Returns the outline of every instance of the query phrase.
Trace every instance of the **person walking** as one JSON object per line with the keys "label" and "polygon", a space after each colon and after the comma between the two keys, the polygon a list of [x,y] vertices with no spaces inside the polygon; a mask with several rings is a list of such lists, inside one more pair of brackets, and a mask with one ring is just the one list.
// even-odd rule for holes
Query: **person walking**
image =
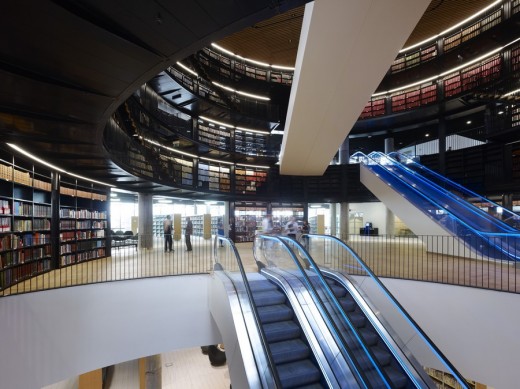
{"label": "person walking", "polygon": [[193,225],[191,221],[190,217],[186,217],[185,237],[186,247],[187,247],[187,251],[191,252],[192,251],[191,236],[193,233]]}
{"label": "person walking", "polygon": [[306,235],[310,233],[310,226],[308,221],[306,220],[304,220],[301,228],[301,232],[302,236],[301,239],[304,247],[308,250],[309,248],[309,237],[310,236]]}
{"label": "person walking", "polygon": [[173,241],[172,240],[172,232],[173,230],[171,216],[167,215],[163,222],[163,229],[165,242],[164,251],[166,252],[170,252],[174,251],[172,248]]}
{"label": "person walking", "polygon": [[296,221],[295,217],[291,217],[289,221],[285,226],[285,230],[288,237],[294,239],[296,239],[296,235],[298,231],[298,224]]}
{"label": "person walking", "polygon": [[[222,219],[220,219],[218,220],[217,229],[217,235],[220,236],[224,237],[225,236],[224,225]],[[223,247],[223,240],[219,239],[220,245],[220,247]]]}

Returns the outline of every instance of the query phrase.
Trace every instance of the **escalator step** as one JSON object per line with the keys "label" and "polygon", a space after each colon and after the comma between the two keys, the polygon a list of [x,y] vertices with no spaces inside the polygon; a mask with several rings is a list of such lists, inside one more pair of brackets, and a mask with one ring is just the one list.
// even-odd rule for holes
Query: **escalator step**
{"label": "escalator step", "polygon": [[365,342],[368,346],[373,346],[377,343],[379,339],[379,335],[374,331],[370,328],[364,327],[359,330],[359,331]]}
{"label": "escalator step", "polygon": [[286,296],[282,292],[277,290],[271,291],[265,291],[257,292],[253,293],[254,301],[257,307],[270,305],[281,304],[286,301]]}
{"label": "escalator step", "polygon": [[356,311],[352,312],[349,312],[348,316],[352,323],[356,328],[364,327],[364,326],[366,322],[366,316],[360,311]]}
{"label": "escalator step", "polygon": [[388,367],[384,369],[384,370],[392,384],[393,389],[394,388],[405,388],[409,387],[409,379],[400,369],[393,367]]}
{"label": "escalator step", "polygon": [[249,281],[249,285],[252,291],[256,292],[272,290],[277,290],[278,288],[271,282],[267,280],[257,280],[253,281]]}
{"label": "escalator step", "polygon": [[298,324],[291,320],[292,321],[284,321],[266,324],[263,325],[263,328],[269,343],[292,339],[300,337],[301,333],[301,329]]}
{"label": "escalator step", "polygon": [[336,285],[330,285],[330,287],[335,296],[338,298],[344,297],[347,293],[347,291],[342,286]]}
{"label": "escalator step", "polygon": [[356,302],[348,295],[346,295],[346,296],[340,299],[339,300],[339,301],[346,312],[349,312],[354,311],[357,306]]}
{"label": "escalator step", "polygon": [[279,341],[281,342],[272,343],[269,345],[275,364],[281,364],[295,361],[307,358],[310,354],[310,350],[308,346],[300,339],[291,339],[293,340]]}
{"label": "escalator step", "polygon": [[281,321],[291,320],[294,314],[292,309],[288,306],[284,304],[278,304],[280,305],[275,305],[259,307],[257,308],[260,318],[260,319],[263,324]]}
{"label": "escalator step", "polygon": [[389,365],[392,359],[392,354],[386,349],[381,348],[376,346],[377,347],[373,347],[370,349],[373,354],[381,366],[384,366]]}
{"label": "escalator step", "polygon": [[309,360],[300,361],[283,364],[278,367],[278,372],[283,388],[288,388],[301,387],[305,385],[308,385],[319,382],[320,376],[320,372],[316,366]]}

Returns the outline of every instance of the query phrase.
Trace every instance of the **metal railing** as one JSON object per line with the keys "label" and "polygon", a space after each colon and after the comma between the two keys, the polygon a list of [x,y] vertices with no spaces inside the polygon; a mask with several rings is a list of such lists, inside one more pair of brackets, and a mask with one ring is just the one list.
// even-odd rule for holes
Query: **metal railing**
{"label": "metal railing", "polygon": [[[11,279],[12,285],[7,284],[0,292],[0,296],[4,296],[86,284],[156,277],[208,273],[212,272],[213,260],[213,249],[212,240],[195,236],[191,237],[192,251],[187,251],[185,239],[173,240],[172,251],[165,251],[165,241],[163,236],[138,235],[137,241],[127,241],[109,240],[112,246],[110,255],[84,261],[80,260],[82,252],[77,250],[66,254],[71,262],[64,266],[59,266],[60,261],[49,257],[46,263],[48,267],[39,271],[34,271],[25,274],[18,279]],[[0,275],[8,271],[12,271],[16,274],[16,269],[31,263],[36,264],[38,260],[32,259],[19,263],[12,263],[0,269]],[[9,249],[14,253],[20,250],[38,250],[37,245],[22,248]],[[77,242],[67,242],[66,245],[73,245],[77,248]],[[106,246],[104,252],[108,252]],[[103,244],[108,241],[102,240]]]}
{"label": "metal railing", "polygon": [[[1,285],[0,296],[11,295],[57,288],[104,282],[176,275],[208,273],[212,271],[213,261],[213,241],[192,236],[193,251],[187,253],[184,238],[172,241],[174,252],[164,252],[164,239],[160,236],[146,236],[142,235],[136,245],[124,245],[112,243],[111,255],[72,263],[58,268],[59,258],[28,256],[32,249],[34,253],[41,251],[39,247],[26,245],[22,248],[14,245],[0,252],[3,258],[23,250],[26,257],[11,262],[3,261],[0,270],[0,278],[9,272],[21,275]],[[471,287],[514,293],[520,293],[520,270],[515,261],[495,260],[483,254],[477,255],[470,249],[461,248],[457,237],[428,235],[417,236],[406,230],[397,235],[387,235],[367,236],[356,234],[344,235],[343,239],[363,260],[376,276],[382,277],[413,280]],[[312,248],[311,254],[319,259],[315,250],[322,250],[323,264],[327,266],[338,260],[328,255],[330,249],[325,243]],[[238,248],[244,258],[244,253],[251,253],[251,243],[240,244]],[[246,263],[246,271],[255,271],[255,266]],[[220,252],[220,260],[225,261],[224,254]],[[143,243],[147,244],[151,248],[144,248]],[[310,238],[309,245],[314,244]],[[353,268],[352,274],[356,274]]]}

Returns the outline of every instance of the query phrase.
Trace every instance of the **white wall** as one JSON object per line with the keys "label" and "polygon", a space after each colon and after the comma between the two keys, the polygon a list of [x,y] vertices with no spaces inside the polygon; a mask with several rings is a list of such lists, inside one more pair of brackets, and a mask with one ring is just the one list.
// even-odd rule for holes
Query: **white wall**
{"label": "white wall", "polygon": [[[210,275],[197,275],[147,279],[97,284],[0,298],[0,382],[1,388],[34,389],[99,368],[149,355],[157,354],[177,349],[218,343],[222,341],[209,311]],[[464,376],[499,389],[510,389],[518,386],[517,368],[520,339],[517,328],[520,321],[520,295],[430,283],[389,279],[383,279],[384,283],[427,334]]]}
{"label": "white wall", "polygon": [[[372,222],[374,228],[378,228],[378,231],[380,235],[386,234],[386,220],[387,214],[386,207],[383,203],[379,202],[370,202],[366,203],[349,203],[350,212],[363,212],[363,223]],[[350,231],[351,234],[355,234],[359,233],[359,231]]]}
{"label": "white wall", "polygon": [[0,388],[35,389],[93,370],[118,363],[183,348],[220,343],[221,338],[208,309],[208,292],[210,275],[194,275],[112,282],[60,289],[0,298]]}
{"label": "white wall", "polygon": [[520,336],[518,336],[518,324],[520,320],[520,295],[509,293],[490,291],[473,288],[422,282],[391,279],[382,279],[385,285],[411,315],[414,319],[463,376],[498,389],[518,388],[518,350],[520,350]]}

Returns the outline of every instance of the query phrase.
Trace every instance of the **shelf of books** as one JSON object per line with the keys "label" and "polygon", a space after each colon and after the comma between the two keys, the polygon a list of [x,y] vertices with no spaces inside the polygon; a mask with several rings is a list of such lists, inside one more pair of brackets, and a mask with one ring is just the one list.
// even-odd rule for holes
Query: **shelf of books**
{"label": "shelf of books", "polygon": [[235,203],[235,243],[244,242],[252,242],[258,230],[261,230],[262,222],[263,219],[267,213],[267,206],[261,205],[252,205],[237,203]]}
{"label": "shelf of books", "polygon": [[230,151],[230,141],[231,137],[230,130],[225,127],[216,125],[212,123],[207,123],[199,119],[198,124],[198,137],[200,141],[214,148],[226,151]]}
{"label": "shelf of books", "polygon": [[36,169],[30,164],[19,161],[15,162],[12,158],[0,160],[0,289],[4,289],[13,284],[51,269],[52,263],[50,238],[51,196],[50,172],[40,169]]}
{"label": "shelf of books", "polygon": [[237,165],[235,172],[235,189],[236,193],[247,194],[256,194],[258,189],[267,179],[267,170],[263,169],[256,168]]}
{"label": "shelf of books", "polygon": [[235,152],[242,154],[249,155],[261,156],[266,154],[267,150],[266,150],[268,135],[254,133],[237,130],[235,133]]}
{"label": "shelf of books", "polygon": [[[202,215],[198,215],[190,216],[190,220],[192,221],[193,229],[193,236],[201,237],[204,239],[211,239],[212,233],[212,218],[210,214],[204,214]],[[183,236],[185,234],[186,222],[186,217],[182,217],[182,223],[181,227]]]}
{"label": "shelf of books", "polygon": [[272,217],[273,227],[283,229],[287,223],[291,220],[292,217],[295,217],[297,221],[303,221],[304,213],[304,208],[303,204],[280,204],[272,203]]}
{"label": "shelf of books", "polygon": [[82,186],[77,182],[63,182],[60,187],[59,229],[60,255],[60,266],[66,266],[89,260],[106,257],[107,208],[107,198],[106,191],[92,186]]}
{"label": "shelf of books", "polygon": [[224,192],[230,192],[231,187],[230,174],[231,170],[229,165],[220,165],[203,162],[201,161],[198,165],[198,178],[199,182],[198,187],[204,189],[213,191]]}

